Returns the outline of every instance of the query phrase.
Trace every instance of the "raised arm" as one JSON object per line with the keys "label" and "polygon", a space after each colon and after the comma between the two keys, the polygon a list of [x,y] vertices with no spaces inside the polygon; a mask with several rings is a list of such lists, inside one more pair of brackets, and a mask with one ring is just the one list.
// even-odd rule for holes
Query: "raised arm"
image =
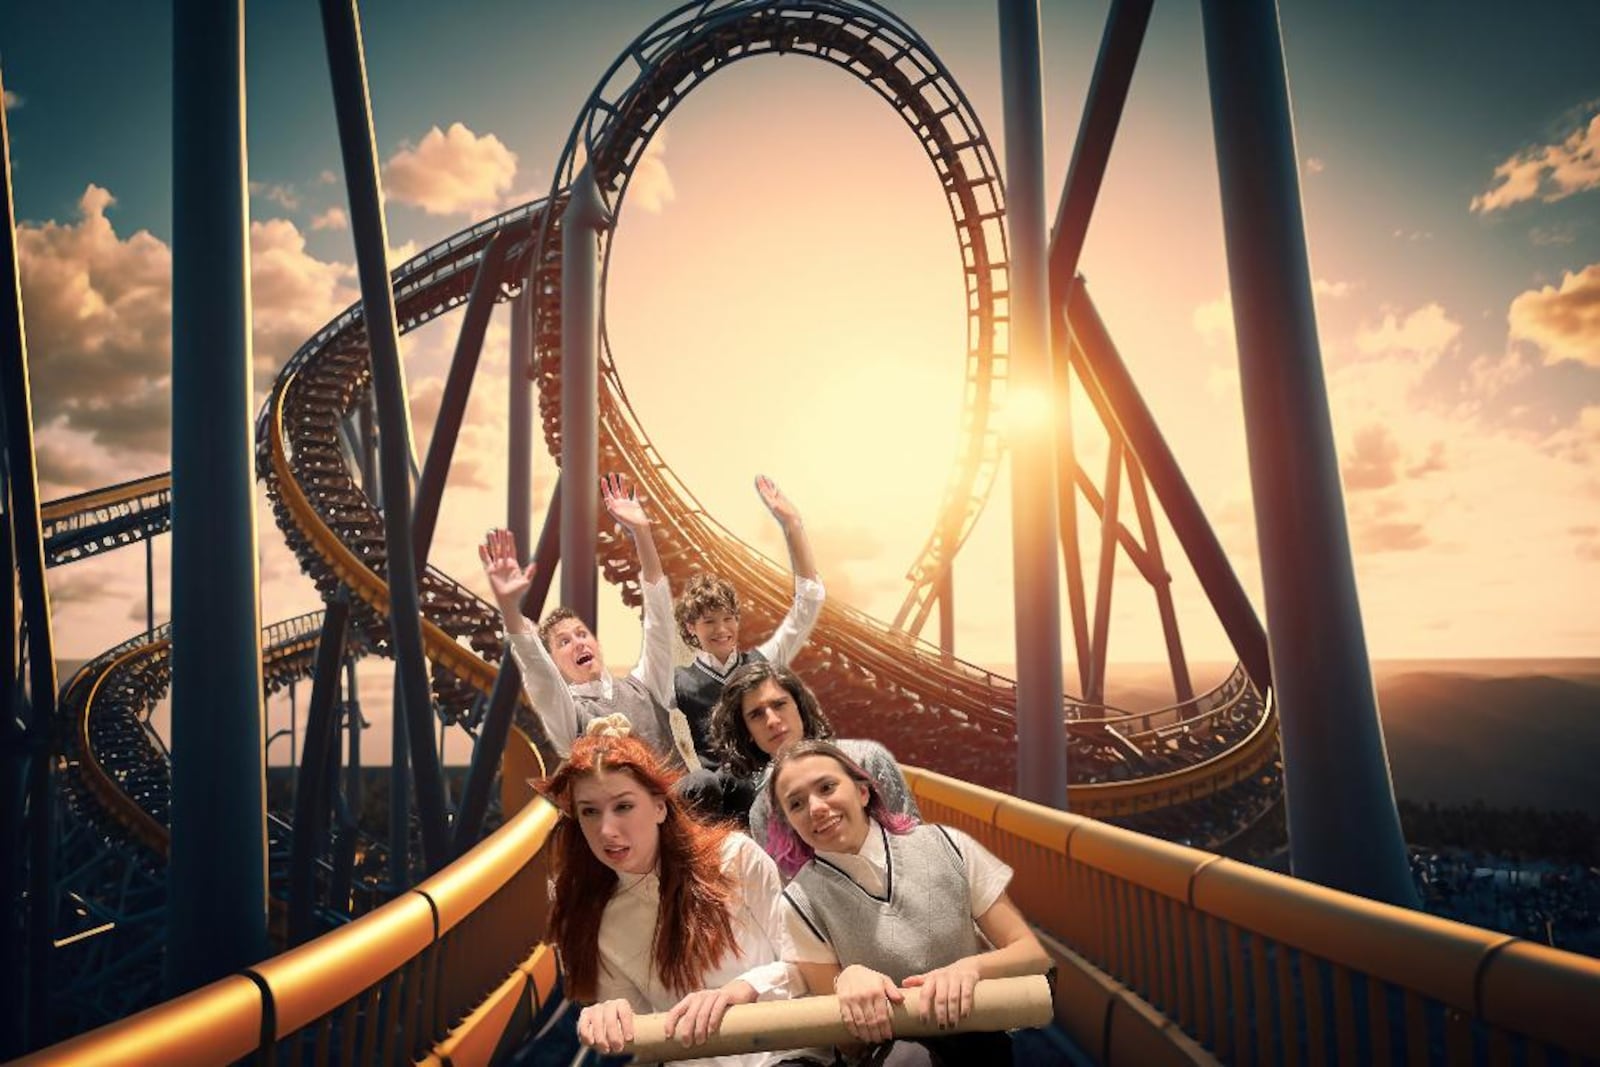
{"label": "raised arm", "polygon": [[605,507],[634,543],[640,566],[642,584],[652,584],[665,576],[654,541],[650,520],[637,496],[637,490],[625,475],[613,473],[601,479],[602,494]]}
{"label": "raised arm", "polygon": [[507,529],[490,530],[478,553],[503,618],[508,647],[520,671],[524,689],[554,748],[565,757],[578,731],[577,707],[558,668],[550,657],[531,622],[521,613],[521,603],[537,567],[532,561],[525,567],[517,561],[514,537]]}
{"label": "raised arm", "polygon": [[755,484],[759,495],[784,533],[795,578],[795,595],[789,611],[769,639],[757,649],[767,661],[786,667],[804,645],[820,614],[825,592],[819,579],[814,554],[798,510],[769,477],[757,476]]}
{"label": "raised arm", "polygon": [[602,479],[602,492],[606,507],[634,543],[640,564],[641,589],[644,611],[640,658],[632,673],[642,681],[663,707],[673,707],[675,702],[672,655],[672,639],[674,628],[671,594],[654,542],[651,522],[630,481],[624,475],[612,474]]}

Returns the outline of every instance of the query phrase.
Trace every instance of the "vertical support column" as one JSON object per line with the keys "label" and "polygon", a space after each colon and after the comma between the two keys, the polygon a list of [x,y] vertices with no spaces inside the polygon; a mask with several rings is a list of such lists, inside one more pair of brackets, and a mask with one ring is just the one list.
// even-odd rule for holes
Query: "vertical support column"
{"label": "vertical support column", "polygon": [[1115,558],[1120,524],[1118,516],[1121,473],[1124,446],[1120,437],[1112,436],[1109,446],[1101,520],[1101,538],[1091,650],[1090,683],[1084,696],[1089,703],[1099,705],[1104,703],[1106,667],[1111,600],[1114,581]]}
{"label": "vertical support column", "polygon": [[[938,581],[937,596],[939,607],[940,631],[940,648],[943,659],[947,662],[952,661],[954,654],[954,631],[955,625],[953,569],[953,561],[943,569]],[[953,543],[948,537],[944,543],[948,545]]]}
{"label": "vertical support column", "polygon": [[267,953],[265,772],[254,482],[245,104],[243,1],[178,0],[174,10],[172,448],[172,787],[166,980],[168,995],[177,995],[256,962]]}
{"label": "vertical support column", "polygon": [[321,0],[322,19],[346,181],[381,435],[379,461],[384,503],[387,580],[390,598],[390,619],[397,673],[396,690],[414,774],[426,867],[431,874],[448,862],[449,842],[442,776],[431,728],[432,704],[423,649],[417,567],[414,559],[410,518],[412,462],[411,433],[404,374],[399,356],[393,297],[387,263],[387,240],[356,0]]}
{"label": "vertical support column", "polygon": [[598,235],[612,223],[587,164],[571,185],[562,221],[561,424],[561,465],[563,489],[560,529],[562,571],[561,602],[591,627],[597,627],[597,529],[599,505],[598,434],[598,370],[599,354]]}
{"label": "vertical support column", "polygon": [[314,864],[324,839],[323,829],[329,807],[332,780],[328,772],[331,752],[336,758],[338,734],[336,707],[339,685],[339,664],[344,653],[349,612],[348,596],[340,596],[327,605],[316,659],[303,764],[294,801],[293,839],[291,844],[288,943],[292,948],[314,936],[315,893]]}
{"label": "vertical support column", "polygon": [[1202,9],[1224,223],[1273,673],[1281,721],[1292,870],[1296,876],[1389,903],[1418,907],[1395,803],[1361,619],[1317,332],[1298,180],[1297,160],[1276,5],[1269,0],[1203,0]]}
{"label": "vertical support column", "polygon": [[[1017,674],[1018,796],[1065,809],[1067,804],[1066,732],[1063,720],[1059,604],[1056,559],[1057,527],[1052,421],[1047,418],[1013,418],[1011,429],[1014,579]],[[1052,393],[1047,309],[1048,287],[1044,183],[1043,109],[1038,0],[999,0],[999,31],[1006,142],[1007,219],[1012,257],[1011,290],[1011,383],[1022,414],[1034,409],[1047,413]]]}
{"label": "vertical support column", "polygon": [[[38,492],[26,342],[9,159],[9,134],[0,104],[0,210],[3,214],[4,244],[0,248],[0,423],[4,445],[0,487],[4,490],[7,573],[14,574],[16,591],[7,603],[5,719],[0,724],[0,791],[0,818],[7,849],[0,853],[0,909],[0,965],[7,969],[0,986],[13,1000],[4,1005],[4,1025],[0,1027],[0,1057],[9,1057],[48,1042],[48,1002],[54,914],[54,801],[51,751],[57,686]],[[27,855],[27,910],[24,918],[21,899],[23,855]],[[26,634],[26,678],[21,673],[22,634]],[[26,707],[26,720],[17,716]]]}
{"label": "vertical support column", "polygon": [[153,546],[154,534],[147,533],[144,539],[145,543],[146,569],[146,633],[154,632],[153,552]]}
{"label": "vertical support column", "polygon": [[507,372],[508,392],[507,527],[513,536],[518,559],[526,559],[530,548],[530,538],[533,434],[532,429],[532,385],[530,378],[533,356],[533,323],[532,276],[524,280],[522,291],[510,301],[510,347]]}

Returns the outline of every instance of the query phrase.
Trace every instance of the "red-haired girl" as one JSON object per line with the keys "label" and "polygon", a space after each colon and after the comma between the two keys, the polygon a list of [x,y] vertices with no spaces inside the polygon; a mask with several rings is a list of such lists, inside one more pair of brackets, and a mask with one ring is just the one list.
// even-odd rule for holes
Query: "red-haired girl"
{"label": "red-haired girl", "polygon": [[[782,886],[772,860],[746,836],[696,822],[671,791],[675,776],[645,744],[629,735],[621,716],[596,720],[540,791],[565,814],[554,831],[554,904],[550,922],[570,997],[586,1004],[578,1023],[579,1040],[605,1053],[618,1052],[633,1036],[634,1012],[668,1012],[667,1033],[692,1048],[717,1031],[728,1006],[790,996],[790,971],[783,959],[786,937],[778,904]],[[682,1062],[733,1067],[812,1062],[800,1052],[750,1054]]]}

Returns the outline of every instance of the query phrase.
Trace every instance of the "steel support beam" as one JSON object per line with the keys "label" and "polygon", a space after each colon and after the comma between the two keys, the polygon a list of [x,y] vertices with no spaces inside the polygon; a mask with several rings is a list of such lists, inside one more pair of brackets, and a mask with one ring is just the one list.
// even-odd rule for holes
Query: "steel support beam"
{"label": "steel support beam", "polygon": [[1165,439],[1131,377],[1081,281],[1069,288],[1066,313],[1075,343],[1074,364],[1092,399],[1109,425],[1115,424],[1146,476],[1244,668],[1258,690],[1264,693],[1273,685],[1266,635],[1251,603]]}
{"label": "steel support beam", "polygon": [[530,546],[533,430],[532,413],[533,317],[532,280],[524,279],[522,290],[510,303],[510,340],[507,376],[508,381],[507,529],[513,534],[518,559],[527,559]]}
{"label": "steel support beam", "polygon": [[318,647],[303,756],[294,803],[294,818],[290,865],[289,918],[289,946],[298,945],[314,936],[315,891],[314,864],[322,846],[323,828],[329,806],[330,754],[337,759],[338,722],[335,711],[339,686],[339,665],[344,654],[349,608],[348,598],[341,595],[327,605]]}
{"label": "steel support beam", "polygon": [[396,689],[414,773],[425,863],[428,874],[441,868],[448,860],[449,842],[443,780],[431,729],[432,705],[425,658],[410,517],[412,451],[410,422],[403,366],[399,357],[393,295],[387,262],[387,238],[356,0],[321,0],[322,19],[347,188],[380,429],[379,467],[383,494],[391,630],[398,678]]}
{"label": "steel support beam", "polygon": [[[1038,0],[999,0],[999,29],[1006,149],[1007,222],[1011,256],[1012,519],[1017,677],[1018,796],[1065,810],[1067,803],[1067,744],[1062,708],[1061,644],[1056,556],[1057,530],[1054,421],[1047,416],[1052,396],[1049,337],[1047,251],[1044,182],[1043,106]],[[1036,408],[1040,417],[1027,417]]]}
{"label": "steel support beam", "polygon": [[[7,125],[0,105],[0,211],[4,212],[4,244],[0,248],[0,429],[5,434],[1,475],[6,571],[15,583],[6,603],[4,720],[0,722],[0,830],[7,848],[0,855],[0,966],[3,997],[0,1058],[8,1059],[47,1042],[50,947],[53,936],[53,796],[50,754],[57,688],[34,445],[26,335],[16,243]],[[29,897],[24,909],[23,884]]]}
{"label": "steel support beam", "polygon": [[264,748],[255,496],[245,105],[243,1],[179,0],[174,7],[172,398],[172,778],[166,985],[169,996],[181,994],[261,960],[268,952]]}
{"label": "steel support beam", "polygon": [[1110,441],[1106,468],[1104,501],[1101,516],[1101,539],[1091,651],[1090,683],[1084,697],[1090,704],[1104,705],[1105,681],[1111,602],[1118,535],[1121,524],[1118,517],[1122,466],[1124,447],[1121,437],[1113,436]]}
{"label": "steel support beam", "polygon": [[597,530],[599,503],[598,436],[599,299],[598,282],[598,243],[601,232],[612,224],[589,167],[585,166],[573,182],[562,219],[561,370],[561,468],[564,486],[560,525],[562,571],[561,602],[592,628],[598,628]]}
{"label": "steel support beam", "polygon": [[1158,531],[1142,471],[1135,457],[1126,457],[1128,484],[1143,535],[1145,552],[1150,566],[1149,578],[1155,595],[1173,679],[1175,701],[1180,704],[1192,701],[1194,694],[1183,648],[1171,591],[1171,578],[1165,567],[1160,548]]}
{"label": "steel support beam", "polygon": [[[488,803],[490,785],[499,767],[521,689],[520,671],[507,649],[502,661],[473,753],[454,827],[453,851],[458,857],[477,842]],[[523,602],[523,612],[536,620],[541,613],[550,585],[550,576],[559,553],[559,522],[561,486],[559,480],[547,510],[540,538],[534,582]],[[534,738],[543,755],[554,752],[546,737]]]}
{"label": "steel support beam", "polygon": [[1070,338],[1061,312],[1069,283],[1074,276],[1149,19],[1153,0],[1112,0],[1080,126],[1053,227],[1049,252],[1051,305],[1050,320],[1058,462],[1057,489],[1062,552],[1081,693],[1090,691],[1091,655],[1074,483],[1077,466],[1071,412]]}
{"label": "steel support beam", "polygon": [[1419,907],[1398,817],[1360,612],[1318,337],[1298,178],[1298,163],[1276,5],[1270,0],[1203,0],[1202,11],[1229,272],[1273,674],[1280,717],[1292,870],[1299,877],[1399,906]]}
{"label": "steel support beam", "polygon": [[483,253],[465,311],[422,471],[412,523],[415,565],[419,574],[425,570],[437,522],[439,507],[482,350],[486,332],[499,290],[499,265],[515,232],[506,227],[496,233]]}

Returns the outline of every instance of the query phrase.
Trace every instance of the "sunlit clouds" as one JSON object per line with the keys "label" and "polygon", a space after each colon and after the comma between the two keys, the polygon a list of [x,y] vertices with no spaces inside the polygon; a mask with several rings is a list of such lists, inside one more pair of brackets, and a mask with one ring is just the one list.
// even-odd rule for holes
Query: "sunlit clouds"
{"label": "sunlit clouds", "polygon": [[491,132],[480,136],[459,121],[444,130],[434,125],[415,146],[403,146],[391,156],[382,169],[386,193],[393,202],[417,206],[430,215],[474,216],[494,213],[510,190],[517,172],[518,156]]}
{"label": "sunlit clouds", "polygon": [[1600,262],[1576,272],[1564,272],[1560,286],[1546,286],[1520,294],[1511,303],[1508,316],[1511,340],[1529,342],[1540,352],[1546,364],[1571,361],[1600,369]]}
{"label": "sunlit clouds", "polygon": [[1557,142],[1526,148],[1502,162],[1494,169],[1494,183],[1471,201],[1471,211],[1486,214],[1525,201],[1536,199],[1553,202],[1600,186],[1600,113],[1596,113],[1587,123]]}

